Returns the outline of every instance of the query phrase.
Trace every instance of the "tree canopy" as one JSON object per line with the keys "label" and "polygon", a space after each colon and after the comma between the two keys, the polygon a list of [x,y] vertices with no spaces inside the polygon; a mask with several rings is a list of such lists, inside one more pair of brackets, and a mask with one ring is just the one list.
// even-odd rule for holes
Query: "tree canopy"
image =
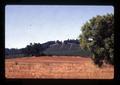
{"label": "tree canopy", "polygon": [[107,63],[114,64],[114,60],[113,62],[114,56],[114,51],[113,53],[114,49],[114,15],[112,14],[107,14],[102,16],[98,15],[99,16],[94,17],[84,24],[81,29],[82,29],[82,34],[79,35],[80,41],[81,44],[80,44],[83,49],[88,49],[92,52],[93,56],[91,58],[93,59],[94,63],[100,66],[102,66],[103,62]]}

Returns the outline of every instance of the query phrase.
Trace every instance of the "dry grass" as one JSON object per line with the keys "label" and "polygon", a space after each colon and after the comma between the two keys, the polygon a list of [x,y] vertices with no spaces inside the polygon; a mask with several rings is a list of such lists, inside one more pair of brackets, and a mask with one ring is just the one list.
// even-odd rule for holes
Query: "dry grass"
{"label": "dry grass", "polygon": [[93,63],[90,58],[77,57],[71,56],[65,57],[67,56],[54,56],[52,57],[47,56],[43,57],[26,57],[22,58],[6,59],[5,62],[5,77],[8,78],[46,78],[44,79],[50,78],[54,78],[71,79],[113,79],[114,77],[114,67],[110,65],[105,65],[101,68],[99,68],[93,64]]}

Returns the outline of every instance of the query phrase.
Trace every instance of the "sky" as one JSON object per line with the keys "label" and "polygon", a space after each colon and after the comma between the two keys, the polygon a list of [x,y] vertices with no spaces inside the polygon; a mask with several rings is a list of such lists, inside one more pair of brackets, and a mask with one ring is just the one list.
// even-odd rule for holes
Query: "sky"
{"label": "sky", "polygon": [[78,39],[78,37],[81,32],[81,28],[88,20],[97,15],[104,15],[108,13],[114,13],[114,9],[113,6],[96,6],[78,5],[6,5],[5,10],[5,48],[22,48],[31,43],[44,43],[48,41],[58,40],[63,41],[69,39]]}

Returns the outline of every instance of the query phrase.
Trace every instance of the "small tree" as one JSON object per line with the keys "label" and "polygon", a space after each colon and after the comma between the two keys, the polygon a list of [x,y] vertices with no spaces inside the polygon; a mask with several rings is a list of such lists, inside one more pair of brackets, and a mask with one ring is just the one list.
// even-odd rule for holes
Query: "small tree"
{"label": "small tree", "polygon": [[95,64],[100,65],[98,66],[102,66],[103,62],[114,64],[113,60],[114,56],[113,54],[114,48],[114,29],[113,31],[114,27],[114,18],[113,14],[106,14],[108,15],[99,16],[99,15],[95,17],[94,17],[87,22],[86,23],[82,28],[82,33],[79,37],[80,39],[80,43],[81,47],[85,49],[89,49],[93,54],[92,58]]}

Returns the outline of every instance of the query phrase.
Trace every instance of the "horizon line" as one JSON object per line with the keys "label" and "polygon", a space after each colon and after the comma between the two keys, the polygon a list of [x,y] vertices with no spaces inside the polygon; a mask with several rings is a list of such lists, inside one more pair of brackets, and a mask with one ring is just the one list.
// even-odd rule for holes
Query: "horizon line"
{"label": "horizon line", "polygon": [[24,47],[12,47],[8,48],[10,47],[5,47],[6,50],[6,48],[11,49],[19,49],[24,48],[31,43],[34,44],[34,43],[38,43],[42,44],[52,41],[56,41],[54,42],[58,41],[63,42],[66,40],[80,40],[78,39],[68,39],[70,38],[63,40],[49,40],[47,41],[42,43],[38,42],[31,42]]}

